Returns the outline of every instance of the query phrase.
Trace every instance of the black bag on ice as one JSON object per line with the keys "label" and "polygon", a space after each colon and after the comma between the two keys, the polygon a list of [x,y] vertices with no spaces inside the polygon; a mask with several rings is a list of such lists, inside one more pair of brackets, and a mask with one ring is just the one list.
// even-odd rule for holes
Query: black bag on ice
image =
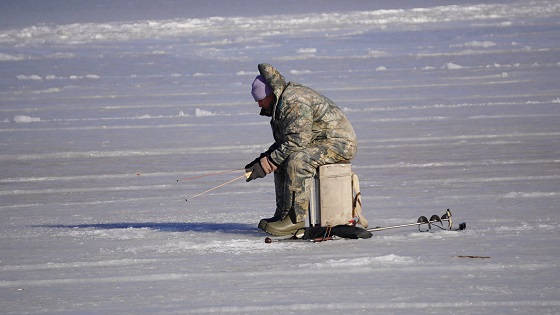
{"label": "black bag on ice", "polygon": [[356,226],[342,225],[338,225],[333,227],[310,227],[306,228],[302,239],[308,239],[327,238],[331,236],[335,236],[343,238],[354,239],[362,238],[363,239],[372,238],[372,233],[368,231],[363,228]]}

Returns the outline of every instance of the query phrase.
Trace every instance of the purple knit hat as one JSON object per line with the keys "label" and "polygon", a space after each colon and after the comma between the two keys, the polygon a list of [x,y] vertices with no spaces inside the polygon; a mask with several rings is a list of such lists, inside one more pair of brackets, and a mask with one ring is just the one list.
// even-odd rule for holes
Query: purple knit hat
{"label": "purple knit hat", "polygon": [[272,91],[271,87],[267,84],[263,76],[259,74],[255,79],[252,84],[252,89],[251,93],[255,101],[257,102],[265,98],[270,95]]}

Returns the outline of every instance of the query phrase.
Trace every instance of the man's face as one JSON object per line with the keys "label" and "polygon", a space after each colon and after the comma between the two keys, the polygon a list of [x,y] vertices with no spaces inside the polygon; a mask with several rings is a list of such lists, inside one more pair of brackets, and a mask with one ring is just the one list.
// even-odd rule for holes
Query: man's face
{"label": "man's face", "polygon": [[274,94],[272,92],[271,94],[263,99],[258,101],[258,106],[268,112],[271,110],[272,104],[274,98]]}

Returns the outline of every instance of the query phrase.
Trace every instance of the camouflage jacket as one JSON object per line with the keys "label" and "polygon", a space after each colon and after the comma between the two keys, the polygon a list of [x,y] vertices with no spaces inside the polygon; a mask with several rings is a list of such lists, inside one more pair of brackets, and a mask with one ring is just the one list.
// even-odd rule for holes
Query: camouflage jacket
{"label": "camouflage jacket", "polygon": [[300,151],[316,142],[328,141],[335,146],[339,143],[356,148],[356,135],[350,123],[340,108],[335,105],[330,99],[305,86],[291,82],[286,82],[283,76],[272,66],[268,64],[259,64],[258,69],[272,89],[276,97],[272,110],[271,125],[275,142],[267,152],[271,160],[278,165],[282,164],[292,153]]}

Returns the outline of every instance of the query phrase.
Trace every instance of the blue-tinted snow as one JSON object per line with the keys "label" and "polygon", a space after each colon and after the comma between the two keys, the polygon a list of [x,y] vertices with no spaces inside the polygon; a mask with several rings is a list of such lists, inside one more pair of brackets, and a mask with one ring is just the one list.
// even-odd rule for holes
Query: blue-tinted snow
{"label": "blue-tinted snow", "polygon": [[[3,1],[0,7],[0,306],[3,313],[327,313],[550,314],[560,312],[558,248],[560,225],[560,84],[560,6],[557,1],[386,1],[373,3],[309,1],[258,2],[257,1],[195,1],[91,1]],[[453,208],[457,221],[467,221],[465,232],[418,233],[414,228],[376,233],[371,240],[309,243],[266,244],[255,223],[274,212],[273,181],[269,178],[250,183],[239,181],[185,203],[184,199],[242,174],[237,170],[269,146],[272,138],[268,121],[261,117],[248,91],[259,62],[269,62],[281,70],[288,79],[306,84],[327,95],[345,110],[359,136],[359,152],[352,164],[361,181],[365,212],[372,226],[414,222],[419,215],[442,214],[444,209]],[[456,256],[482,256],[491,258],[460,258]]]}

